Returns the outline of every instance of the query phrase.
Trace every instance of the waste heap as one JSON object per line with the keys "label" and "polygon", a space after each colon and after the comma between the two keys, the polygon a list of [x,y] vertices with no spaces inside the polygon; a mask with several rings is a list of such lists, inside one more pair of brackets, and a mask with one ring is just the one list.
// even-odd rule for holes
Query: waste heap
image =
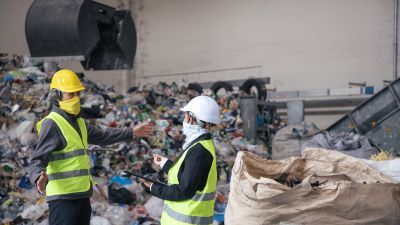
{"label": "waste heap", "polygon": [[[162,208],[162,200],[152,197],[136,178],[121,176],[121,170],[128,170],[165,181],[165,177],[153,163],[152,152],[173,158],[180,152],[183,141],[182,128],[183,114],[178,110],[192,98],[200,94],[188,88],[186,84],[173,84],[160,83],[156,85],[145,85],[139,88],[132,87],[126,95],[118,95],[113,87],[90,81],[83,74],[79,74],[86,88],[82,98],[82,114],[90,123],[105,127],[128,127],[146,121],[155,125],[156,135],[149,139],[137,139],[131,142],[122,142],[108,146],[90,145],[89,150],[93,167],[92,172],[96,184],[92,200],[92,224],[159,224]],[[29,182],[27,168],[30,156],[37,143],[36,122],[48,115],[49,104],[47,98],[51,77],[57,69],[56,64],[44,63],[32,63],[29,58],[4,54],[0,54],[0,209],[0,221],[4,224],[47,224],[48,208],[43,197],[38,194],[34,185]],[[239,94],[235,93],[220,97],[207,93],[215,98],[220,105],[222,118],[222,122],[213,132],[218,161],[218,184],[215,211],[215,222],[222,222],[228,196],[231,170],[237,151],[249,151],[264,157],[268,154],[264,145],[255,145],[245,140],[241,125],[240,111],[238,102]]]}

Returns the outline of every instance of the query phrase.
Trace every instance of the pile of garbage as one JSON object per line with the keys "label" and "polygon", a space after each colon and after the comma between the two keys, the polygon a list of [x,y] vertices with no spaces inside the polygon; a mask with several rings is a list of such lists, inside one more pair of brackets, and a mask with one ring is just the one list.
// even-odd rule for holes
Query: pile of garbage
{"label": "pile of garbage", "polygon": [[[117,128],[128,127],[146,121],[154,125],[156,132],[154,137],[147,139],[136,139],[131,142],[122,142],[108,146],[90,145],[89,150],[93,167],[92,174],[96,183],[92,200],[92,224],[112,225],[129,224],[159,224],[163,201],[153,197],[135,177],[123,176],[120,172],[126,170],[165,181],[165,177],[153,163],[152,153],[157,153],[173,159],[180,152],[184,139],[182,132],[183,114],[178,110],[192,98],[200,94],[188,88],[186,84],[173,84],[160,83],[156,85],[144,85],[138,88],[132,87],[126,95],[119,95],[112,87],[88,80],[83,74],[78,74],[86,87],[82,97],[82,115],[89,123],[101,126]],[[49,113],[50,104],[48,100],[49,84],[51,77],[57,69],[57,64],[49,63],[33,63],[29,58],[4,54],[0,54],[0,209],[0,221],[4,224],[47,224],[48,210],[44,197],[38,194],[34,185],[30,183],[27,170],[30,154],[34,151],[37,140],[35,124]],[[207,93],[216,99],[221,109],[222,123],[213,129],[213,135],[218,161],[218,184],[215,209],[215,223],[222,223],[227,201],[232,167],[237,151],[247,151],[263,156],[267,156],[267,147],[247,141],[241,127],[242,123],[238,101],[240,97],[238,93],[231,93],[225,96],[217,96]]]}

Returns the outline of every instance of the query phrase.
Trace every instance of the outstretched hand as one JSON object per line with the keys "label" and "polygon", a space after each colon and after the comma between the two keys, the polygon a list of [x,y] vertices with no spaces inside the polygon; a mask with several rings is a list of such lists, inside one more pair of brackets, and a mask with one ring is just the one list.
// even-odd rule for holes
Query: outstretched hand
{"label": "outstretched hand", "polygon": [[147,123],[142,123],[138,125],[137,124],[134,128],[133,126],[133,133],[135,137],[151,137],[153,134],[153,127]]}

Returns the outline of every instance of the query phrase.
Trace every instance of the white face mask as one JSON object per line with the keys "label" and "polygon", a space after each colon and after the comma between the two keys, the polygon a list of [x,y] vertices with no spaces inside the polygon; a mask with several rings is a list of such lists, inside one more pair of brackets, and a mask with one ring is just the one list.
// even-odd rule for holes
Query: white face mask
{"label": "white face mask", "polygon": [[185,136],[189,138],[190,137],[197,134],[202,132],[204,130],[198,125],[193,125],[186,122],[183,122],[183,133]]}
{"label": "white face mask", "polygon": [[183,133],[186,137],[184,145],[181,147],[185,150],[187,149],[192,142],[200,136],[206,133],[208,133],[209,132],[205,129],[196,124],[197,125],[188,124],[190,123],[183,122]]}

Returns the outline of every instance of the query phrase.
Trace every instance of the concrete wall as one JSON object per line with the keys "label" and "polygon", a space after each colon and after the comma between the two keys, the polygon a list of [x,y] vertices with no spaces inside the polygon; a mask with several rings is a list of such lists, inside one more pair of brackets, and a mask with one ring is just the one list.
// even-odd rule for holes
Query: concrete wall
{"label": "concrete wall", "polygon": [[[140,76],[151,81],[162,79],[170,80],[171,74],[178,74],[172,78],[176,79],[184,71],[192,75],[185,74],[187,81],[222,80],[237,77],[240,73],[244,76],[271,76],[272,86],[282,90],[305,89],[336,87],[346,87],[349,81],[359,82],[366,81],[370,84],[381,84],[383,79],[392,79],[392,54],[393,0],[254,0],[250,1],[230,0],[215,1],[211,0],[195,1],[171,0],[167,1],[155,0],[145,0],[142,11],[145,36],[140,44],[145,46],[142,54],[137,57],[141,63],[139,70]],[[248,71],[240,71],[238,75],[236,68],[257,67]]]}
{"label": "concrete wall", "polygon": [[[244,2],[239,0],[222,0],[218,1],[208,0],[197,1],[191,0],[132,0],[132,7],[138,29],[139,42],[134,73],[139,76],[139,82],[157,82],[161,80],[171,81],[184,78],[188,81],[211,81],[263,76],[271,76],[272,86],[280,90],[309,89],[347,86],[349,81],[360,82],[366,81],[372,85],[381,83],[383,79],[392,79],[393,0],[253,0]],[[1,0],[0,5],[0,51],[21,54],[28,54],[24,31],[25,14],[32,0]],[[106,72],[87,72],[88,76],[121,87],[122,71]],[[101,2],[117,7],[129,1],[103,0]],[[65,63],[61,64],[77,70],[82,70],[79,63]]]}
{"label": "concrete wall", "polygon": [[[130,79],[124,79],[123,71],[85,72],[90,79],[98,80],[114,86],[119,91],[138,83],[185,80],[189,82],[200,82],[270,76],[271,80],[270,88],[276,87],[278,91],[289,90],[347,87],[349,82],[367,82],[368,86],[381,84],[384,79],[389,80],[393,78],[393,0],[252,0],[248,1],[234,0],[167,0],[132,0],[132,9],[138,33],[138,45],[134,71],[126,72]],[[0,0],[0,51],[19,54],[28,54],[24,31],[24,23],[26,11],[33,0]],[[102,2],[119,8],[124,1],[126,5],[129,0],[103,0]],[[83,70],[79,63],[64,63],[60,65],[79,71]],[[330,124],[336,116],[317,118],[323,124]]]}

